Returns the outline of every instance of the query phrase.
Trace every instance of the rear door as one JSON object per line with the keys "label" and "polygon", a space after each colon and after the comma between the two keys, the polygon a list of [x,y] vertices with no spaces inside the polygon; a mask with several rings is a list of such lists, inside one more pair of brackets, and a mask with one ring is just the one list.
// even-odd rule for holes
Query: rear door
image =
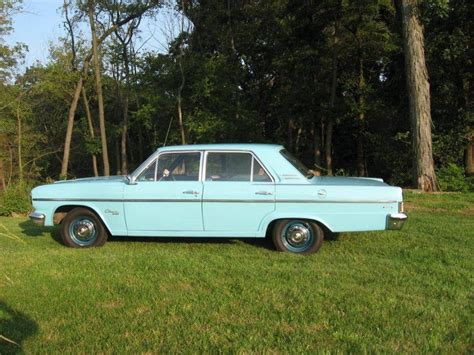
{"label": "rear door", "polygon": [[258,231],[263,217],[275,210],[275,186],[271,177],[264,167],[251,152],[231,151],[207,151],[206,156],[203,198],[203,218],[205,231],[213,231],[234,232],[238,234],[247,233],[251,236]]}

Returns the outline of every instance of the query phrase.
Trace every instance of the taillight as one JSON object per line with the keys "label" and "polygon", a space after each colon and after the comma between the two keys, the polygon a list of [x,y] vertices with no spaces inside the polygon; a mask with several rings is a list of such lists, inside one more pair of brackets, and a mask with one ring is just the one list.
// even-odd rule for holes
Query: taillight
{"label": "taillight", "polygon": [[403,211],[404,213],[404,204],[403,202],[399,202],[398,207],[398,212],[402,213]]}

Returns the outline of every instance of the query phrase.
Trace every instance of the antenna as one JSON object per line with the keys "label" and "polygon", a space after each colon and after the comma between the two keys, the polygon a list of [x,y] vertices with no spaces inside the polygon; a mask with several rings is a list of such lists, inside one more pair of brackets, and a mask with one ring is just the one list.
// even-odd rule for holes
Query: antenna
{"label": "antenna", "polygon": [[165,147],[167,142],[168,137],[170,130],[172,122],[173,122],[174,117],[172,114],[167,131],[164,142],[162,147]]}

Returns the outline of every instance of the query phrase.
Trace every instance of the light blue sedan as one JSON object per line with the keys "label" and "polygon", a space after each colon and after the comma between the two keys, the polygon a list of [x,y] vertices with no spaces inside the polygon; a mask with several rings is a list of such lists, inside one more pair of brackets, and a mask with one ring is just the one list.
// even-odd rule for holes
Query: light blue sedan
{"label": "light blue sedan", "polygon": [[37,187],[32,192],[34,211],[29,217],[38,224],[48,226],[59,224],[62,240],[69,247],[90,247],[103,245],[109,236],[135,236],[261,238],[271,234],[276,250],[306,254],[318,251],[326,233],[339,232],[401,229],[407,217],[403,210],[402,189],[388,185],[378,178],[316,177],[299,161],[280,145],[257,144],[218,144],[162,147],[153,154],[129,176],[90,178],[62,181]]}

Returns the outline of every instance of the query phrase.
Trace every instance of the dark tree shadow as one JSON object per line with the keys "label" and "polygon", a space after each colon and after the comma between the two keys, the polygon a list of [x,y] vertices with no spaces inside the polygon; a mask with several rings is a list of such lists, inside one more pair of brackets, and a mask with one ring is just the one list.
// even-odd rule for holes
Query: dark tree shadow
{"label": "dark tree shadow", "polygon": [[[8,306],[4,301],[0,300],[0,354],[14,354],[23,353],[22,344],[27,338],[38,332],[38,325],[30,318],[25,314],[17,311]],[[14,342],[13,343],[5,339],[6,338]]]}

